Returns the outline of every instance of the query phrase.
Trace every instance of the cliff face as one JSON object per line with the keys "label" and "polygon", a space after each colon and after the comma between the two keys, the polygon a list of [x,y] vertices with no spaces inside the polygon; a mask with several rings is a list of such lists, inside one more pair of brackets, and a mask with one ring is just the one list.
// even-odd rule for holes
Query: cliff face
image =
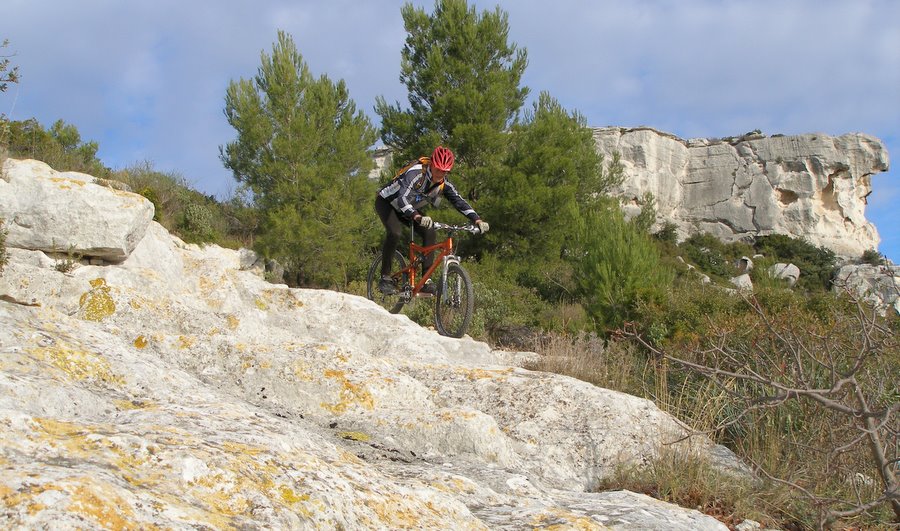
{"label": "cliff face", "polygon": [[805,239],[816,245],[827,247],[844,256],[859,257],[865,250],[877,248],[879,237],[876,229],[865,217],[866,198],[871,192],[871,175],[889,169],[888,153],[879,139],[863,134],[848,134],[836,137],[820,134],[768,137],[758,134],[749,134],[739,138],[718,140],[685,140],[648,128],[629,129],[611,127],[594,129],[597,150],[610,161],[614,152],[620,153],[627,178],[617,193],[626,201],[626,209],[638,210],[640,197],[650,191],[657,200],[657,220],[674,222],[682,238],[698,231],[711,233],[729,242],[752,236],[777,233]]}
{"label": "cliff face", "polygon": [[[888,170],[889,158],[885,145],[875,137],[857,133],[834,137],[823,134],[767,137],[759,133],[728,139],[684,139],[649,128],[606,127],[593,129],[597,150],[610,161],[614,152],[620,153],[626,179],[616,193],[622,197],[626,211],[635,214],[640,211],[639,203],[645,192],[651,192],[657,201],[657,222],[674,222],[682,239],[696,232],[709,232],[728,242],[759,235],[784,234],[832,249],[841,256],[858,257],[866,250],[876,248],[880,240],[876,228],[865,217],[866,198],[872,192],[871,175]],[[390,165],[391,150],[382,147],[374,155],[376,166],[369,177],[378,178],[383,168]]]}

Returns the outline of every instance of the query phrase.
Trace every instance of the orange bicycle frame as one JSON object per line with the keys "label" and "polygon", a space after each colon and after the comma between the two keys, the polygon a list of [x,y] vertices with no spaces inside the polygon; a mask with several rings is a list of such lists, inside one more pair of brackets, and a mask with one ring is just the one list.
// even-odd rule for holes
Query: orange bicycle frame
{"label": "orange bicycle frame", "polygon": [[[418,294],[421,289],[442,261],[444,257],[452,254],[453,248],[453,241],[451,236],[443,241],[430,246],[421,246],[412,241],[410,242],[409,251],[409,256],[410,264],[403,270],[399,273],[407,273],[409,276],[409,284],[413,287],[412,292],[413,295]],[[422,276],[418,283],[416,281],[416,269],[420,261],[428,254],[440,250],[434,260],[431,266]]]}

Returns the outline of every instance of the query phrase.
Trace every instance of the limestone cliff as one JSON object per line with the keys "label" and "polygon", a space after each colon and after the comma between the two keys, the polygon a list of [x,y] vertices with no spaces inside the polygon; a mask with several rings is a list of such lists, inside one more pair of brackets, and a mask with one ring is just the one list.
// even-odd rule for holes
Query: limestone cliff
{"label": "limestone cliff", "polygon": [[[682,239],[696,232],[709,232],[728,242],[759,235],[784,234],[832,249],[841,256],[857,258],[866,250],[878,248],[879,238],[876,228],[865,217],[866,198],[872,192],[871,175],[888,170],[888,153],[879,139],[863,134],[848,134],[836,137],[823,134],[767,137],[759,133],[728,139],[684,139],[646,127],[636,128],[607,127],[593,129],[597,150],[609,161],[614,153],[620,153],[625,172],[625,182],[615,193],[623,199],[625,211],[635,214],[641,210],[640,202],[646,191],[652,193],[657,202],[657,223],[673,222]],[[378,178],[383,168],[390,165],[391,150],[382,148],[373,153],[376,165],[369,177]]]}
{"label": "limestone cliff", "polygon": [[682,238],[696,231],[710,232],[723,240],[732,241],[754,236],[777,233],[805,239],[818,246],[824,246],[843,256],[858,257],[866,250],[877,248],[879,238],[876,228],[865,217],[866,198],[871,192],[871,175],[889,169],[888,153],[879,139],[863,134],[848,134],[836,137],[823,134],[766,137],[761,134],[749,134],[739,138],[716,140],[701,139],[685,140],[648,128],[629,129],[610,127],[594,129],[594,136],[598,149],[609,161],[615,152],[620,153],[626,180],[617,192],[629,207],[636,208],[644,192],[651,192],[657,201],[658,222],[674,222]]}

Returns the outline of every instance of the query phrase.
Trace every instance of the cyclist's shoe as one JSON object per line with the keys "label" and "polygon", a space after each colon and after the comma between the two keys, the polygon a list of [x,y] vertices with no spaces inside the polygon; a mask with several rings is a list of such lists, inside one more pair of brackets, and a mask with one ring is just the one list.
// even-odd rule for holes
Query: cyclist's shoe
{"label": "cyclist's shoe", "polygon": [[380,292],[386,295],[391,295],[396,293],[396,289],[393,280],[389,277],[382,277],[379,283],[378,288]]}
{"label": "cyclist's shoe", "polygon": [[433,296],[435,293],[435,286],[434,282],[430,279],[428,279],[419,292],[421,295],[428,296]]}

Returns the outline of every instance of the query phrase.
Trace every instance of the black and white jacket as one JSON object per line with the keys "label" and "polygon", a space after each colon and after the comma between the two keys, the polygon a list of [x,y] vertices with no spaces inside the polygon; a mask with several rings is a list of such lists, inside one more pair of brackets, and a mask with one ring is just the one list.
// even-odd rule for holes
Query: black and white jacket
{"label": "black and white jacket", "polygon": [[420,162],[416,162],[408,167],[405,171],[383,187],[378,193],[380,197],[388,201],[403,219],[414,220],[421,216],[420,210],[429,204],[436,206],[440,203],[441,196],[446,197],[457,210],[474,222],[480,219],[478,215],[465,199],[459,194],[455,186],[446,177],[442,183],[432,183],[430,165],[426,165]]}

